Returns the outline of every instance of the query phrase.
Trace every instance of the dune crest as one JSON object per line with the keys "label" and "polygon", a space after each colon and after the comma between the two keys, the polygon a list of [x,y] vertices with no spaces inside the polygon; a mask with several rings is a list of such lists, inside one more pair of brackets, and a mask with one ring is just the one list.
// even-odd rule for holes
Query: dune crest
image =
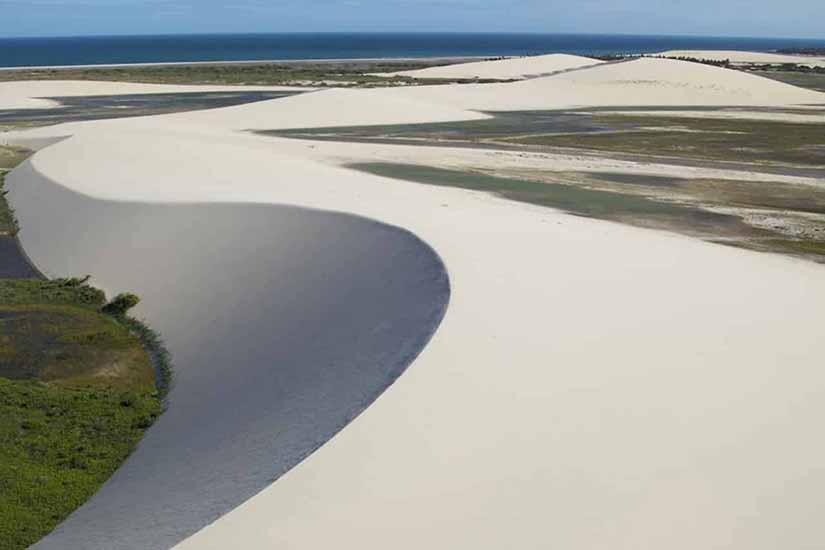
{"label": "dune crest", "polygon": [[414,78],[473,79],[496,79],[500,80],[521,79],[532,76],[542,75],[597,65],[603,63],[599,60],[581,56],[562,54],[549,54],[536,56],[464,63],[384,74],[388,76],[406,76]]}

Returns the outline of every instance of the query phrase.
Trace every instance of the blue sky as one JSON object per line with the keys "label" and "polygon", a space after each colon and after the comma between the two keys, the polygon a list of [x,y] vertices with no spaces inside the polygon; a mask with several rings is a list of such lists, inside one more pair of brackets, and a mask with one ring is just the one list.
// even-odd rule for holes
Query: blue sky
{"label": "blue sky", "polygon": [[688,34],[745,36],[825,38],[825,0],[618,0],[262,0],[0,0],[0,36],[38,36],[104,34],[147,34],[215,32],[382,31],[562,32],[648,34]]}

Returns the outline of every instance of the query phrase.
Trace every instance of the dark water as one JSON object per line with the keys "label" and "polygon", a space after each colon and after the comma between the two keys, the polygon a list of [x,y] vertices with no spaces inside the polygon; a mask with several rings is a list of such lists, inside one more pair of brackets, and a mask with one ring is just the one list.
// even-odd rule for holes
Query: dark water
{"label": "dark water", "polygon": [[15,237],[7,235],[0,235],[0,278],[39,278],[39,274],[29,262]]}
{"label": "dark water", "polygon": [[199,35],[36,38],[0,38],[0,67],[170,62],[312,59],[393,58],[408,57],[524,55],[556,52],[584,54],[631,53],[648,53],[672,49],[721,49],[767,51],[790,47],[825,47],[825,40],[716,37],[553,34],[406,33],[294,33],[290,34]]}
{"label": "dark water", "polygon": [[427,245],[406,231],[355,216],[283,206],[234,204],[143,204],[96,201],[54,185],[25,164],[12,173],[9,184],[22,226],[21,241],[38,265],[51,274],[93,273],[93,282],[110,293],[129,288],[143,298],[136,314],[145,317],[163,336],[174,360],[174,383],[167,410],[146,435],[135,452],[93,498],[35,547],[39,550],[164,550],[209,524],[270,484],[324,443],[374,401],[403,372],[428,341],[446,310],[450,288],[444,264]]}
{"label": "dark water", "polygon": [[59,102],[61,106],[45,109],[20,109],[0,110],[0,123],[18,124],[23,123],[46,124],[54,124],[77,121],[119,118],[219,108],[291,96],[301,92],[287,92],[253,91],[231,92],[201,92],[158,94],[140,94],[68,97],[57,96],[49,98]]}

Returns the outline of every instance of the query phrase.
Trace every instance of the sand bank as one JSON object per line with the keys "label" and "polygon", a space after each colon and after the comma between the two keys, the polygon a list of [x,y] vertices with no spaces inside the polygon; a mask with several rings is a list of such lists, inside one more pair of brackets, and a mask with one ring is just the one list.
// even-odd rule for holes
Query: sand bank
{"label": "sand bank", "polygon": [[[252,135],[238,130],[327,125],[317,110],[344,122],[348,108],[382,123],[441,116],[483,116],[471,110],[490,105],[504,110],[584,101],[599,104],[738,104],[792,104],[821,96],[735,72],[666,60],[642,60],[505,85],[432,87],[420,89],[331,91],[215,111],[64,126],[28,133],[41,139],[47,133],[74,136],[37,153],[11,183],[25,247],[47,272],[92,272],[106,290],[134,289],[145,295],[142,313],[174,344],[193,351],[177,390],[178,400],[112,484],[111,498],[130,499],[115,489],[126,480],[150,500],[153,479],[127,474],[158,463],[183,474],[190,465],[164,459],[163,427],[181,418],[176,434],[200,444],[229,426],[240,410],[248,421],[263,401],[256,387],[234,386],[237,350],[266,359],[275,352],[311,368],[316,342],[300,337],[283,351],[270,343],[272,327],[302,334],[307,325],[336,328],[348,322],[334,316],[320,326],[303,308],[341,304],[350,316],[366,305],[349,299],[353,288],[383,288],[393,249],[349,242],[370,236],[345,232],[340,246],[325,246],[338,227],[317,233],[305,217],[275,215],[246,224],[247,212],[212,216],[208,226],[187,215],[161,215],[152,208],[183,212],[187,203],[281,204],[354,214],[407,229],[428,243],[445,261],[452,287],[449,310],[434,337],[406,372],[368,409],[319,450],[260,493],[179,545],[183,550],[299,548],[576,548],[769,549],[817,545],[820,539],[825,449],[816,436],[825,407],[820,340],[825,291],[823,266],[708,244],[693,239],[571,216],[470,191],[408,183],[339,168],[352,149]],[[132,508],[93,508],[85,523],[69,524],[54,537],[107,534],[133,549]],[[203,495],[244,484],[248,474],[232,439],[207,453],[221,474],[200,479]],[[305,429],[339,389],[332,383],[306,405]],[[88,223],[60,187],[84,193],[95,223]],[[284,424],[265,414],[254,433],[280,434]],[[358,145],[357,155],[392,155],[391,146]],[[155,505],[151,524],[166,530],[169,511]],[[240,346],[227,347],[241,323],[251,328]],[[224,378],[234,384],[216,399],[207,398]],[[157,203],[136,211],[107,201]],[[313,254],[284,245],[308,238]],[[276,444],[261,453],[277,457],[284,449]],[[386,299],[398,304],[397,288],[387,288]],[[264,407],[277,410],[286,390]],[[284,280],[301,279],[297,296]],[[352,349],[334,353],[345,361]],[[364,255],[349,259],[351,246]]]}

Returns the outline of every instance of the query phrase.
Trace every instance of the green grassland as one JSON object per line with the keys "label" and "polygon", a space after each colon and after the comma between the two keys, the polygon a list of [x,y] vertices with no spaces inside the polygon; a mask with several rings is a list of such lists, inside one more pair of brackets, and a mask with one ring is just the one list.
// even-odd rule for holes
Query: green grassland
{"label": "green grassland", "polygon": [[609,126],[613,123],[631,124],[639,127],[635,130],[579,134],[558,134],[517,136],[507,139],[508,143],[562,147],[612,152],[688,158],[695,160],[731,161],[757,164],[825,167],[825,124],[798,123],[758,120],[698,118],[609,114],[595,116],[594,120]]}
{"label": "green grassland", "polygon": [[70,513],[88,499],[125,459],[161,412],[160,393],[155,383],[155,368],[143,341],[123,317],[103,314],[105,295],[78,279],[58,280],[0,280],[0,548],[11,550],[26,548],[49,532]]}

